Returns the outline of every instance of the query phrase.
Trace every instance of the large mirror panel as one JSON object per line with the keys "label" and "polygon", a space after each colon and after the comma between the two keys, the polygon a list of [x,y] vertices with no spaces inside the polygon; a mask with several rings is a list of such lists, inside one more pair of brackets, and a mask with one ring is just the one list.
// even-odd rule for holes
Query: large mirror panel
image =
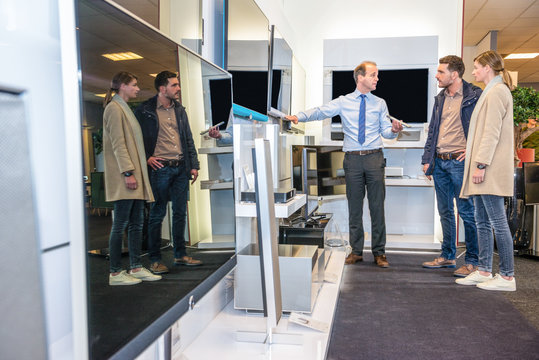
{"label": "large mirror panel", "polygon": [[[109,88],[113,75],[120,71],[127,71],[137,75],[140,89],[137,97],[127,103],[133,110],[142,102],[156,95],[154,84],[156,74],[164,70],[180,73],[181,92],[180,101],[186,108],[196,148],[200,149],[200,131],[212,124],[219,110],[213,110],[208,91],[210,78],[228,82],[228,96],[231,96],[230,75],[181,47],[165,36],[128,15],[119,6],[103,1],[79,0],[78,5],[78,30],[81,65],[81,86],[83,97],[83,122],[82,127],[86,197],[87,249],[92,252],[88,257],[88,298],[90,359],[132,358],[162,334],[188,309],[188,299],[193,294],[198,300],[233,264],[233,251],[226,250],[212,251],[201,250],[198,245],[202,240],[215,233],[219,226],[212,223],[207,227],[208,213],[215,212],[210,194],[201,191],[199,179],[190,188],[186,237],[188,241],[188,254],[203,261],[203,265],[195,267],[173,266],[173,252],[169,245],[171,233],[167,215],[163,224],[162,258],[171,271],[158,281],[144,282],[131,286],[110,286],[108,282],[109,274],[109,261],[106,255],[112,222],[112,203],[105,201],[102,158],[103,96]],[[136,59],[117,61],[110,60],[102,55],[126,52],[137,54]],[[201,161],[200,179],[208,179],[208,165],[204,155],[198,154]],[[146,254],[148,244],[143,240],[141,263],[148,268],[150,264]],[[125,248],[122,260],[123,269],[129,269],[129,257]],[[233,239],[234,227],[225,229]],[[226,215],[234,216],[233,210]]]}

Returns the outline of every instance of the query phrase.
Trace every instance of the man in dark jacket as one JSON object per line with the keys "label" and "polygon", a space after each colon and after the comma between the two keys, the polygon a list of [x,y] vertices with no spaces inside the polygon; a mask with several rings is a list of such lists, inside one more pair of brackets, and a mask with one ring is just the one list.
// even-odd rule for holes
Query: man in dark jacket
{"label": "man in dark jacket", "polygon": [[433,177],[443,235],[442,251],[440,257],[422,264],[424,268],[456,268],[456,259],[455,261],[457,232],[454,211],[454,199],[456,200],[458,212],[464,223],[466,249],[465,264],[454,272],[455,276],[464,277],[476,270],[478,262],[478,246],[473,202],[469,199],[463,199],[459,198],[463,177],[466,142],[471,115],[482,90],[476,86],[469,84],[461,78],[465,69],[462,58],[451,55],[440,59],[436,77],[441,91],[436,97],[429,127],[429,131],[422,158],[423,170],[428,179]]}
{"label": "man in dark jacket", "polygon": [[155,200],[151,206],[148,225],[148,239],[149,255],[151,263],[150,270],[156,274],[168,273],[168,269],[161,261],[161,229],[167,206],[168,201],[172,201],[173,217],[172,233],[174,250],[174,264],[179,265],[197,266],[203,263],[186,255],[185,236],[187,198],[190,178],[194,184],[198,176],[199,163],[185,108],[178,102],[180,91],[179,80],[175,73],[168,71],[163,71],[156,76],[155,85],[157,95],[141,104],[135,111],[135,115],[141,125],[151,185]]}

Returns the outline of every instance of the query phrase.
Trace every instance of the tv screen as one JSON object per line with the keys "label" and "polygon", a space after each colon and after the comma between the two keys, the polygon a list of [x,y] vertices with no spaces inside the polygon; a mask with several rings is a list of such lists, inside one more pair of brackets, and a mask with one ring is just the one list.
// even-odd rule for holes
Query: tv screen
{"label": "tv screen", "polygon": [[[267,71],[245,71],[231,70],[233,89],[233,101],[237,104],[258,112],[262,114],[267,114],[268,94],[267,95],[268,81],[268,75]],[[271,106],[281,111],[278,101],[281,89],[282,70],[272,70],[272,101]]]}
{"label": "tv screen", "polygon": [[[428,121],[428,88],[429,70],[425,68],[422,69],[379,70],[379,81],[377,85],[377,89],[371,93],[382,98],[386,101],[390,115],[409,123],[424,123]],[[332,99],[345,95],[354,91],[356,86],[353,76],[353,70],[346,71],[332,71]],[[341,123],[340,116],[336,116],[332,118],[332,123]]]}
{"label": "tv screen", "polygon": [[220,130],[226,128],[232,104],[231,79],[229,78],[222,79],[213,79],[209,81],[211,110],[212,116],[212,127],[221,122],[225,124],[220,126]]}

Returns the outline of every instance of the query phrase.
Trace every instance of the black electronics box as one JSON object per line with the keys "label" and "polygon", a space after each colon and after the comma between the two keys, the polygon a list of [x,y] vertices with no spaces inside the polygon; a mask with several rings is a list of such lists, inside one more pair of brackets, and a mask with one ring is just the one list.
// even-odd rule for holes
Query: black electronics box
{"label": "black electronics box", "polygon": [[[286,203],[295,196],[296,192],[295,188],[279,188],[274,190],[274,203]],[[256,195],[254,189],[249,189],[249,190],[241,192],[241,201],[246,202],[256,202]]]}

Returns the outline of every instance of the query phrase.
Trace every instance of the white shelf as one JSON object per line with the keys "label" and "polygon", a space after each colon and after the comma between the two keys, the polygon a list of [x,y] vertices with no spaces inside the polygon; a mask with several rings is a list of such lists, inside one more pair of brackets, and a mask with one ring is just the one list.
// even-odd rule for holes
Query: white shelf
{"label": "white shelf", "polygon": [[214,234],[209,237],[202,240],[195,244],[199,249],[216,249],[231,248],[235,248],[235,235],[216,235]]}
{"label": "white shelf", "polygon": [[211,182],[201,181],[200,186],[201,189],[217,190],[228,189],[233,189],[233,183],[232,181],[226,182],[216,182],[218,183]]}
{"label": "white shelf", "polygon": [[[201,359],[242,360],[262,359],[287,360],[292,358],[298,360],[325,359],[335,318],[335,313],[339,295],[339,289],[342,279],[345,255],[345,251],[333,251],[325,271],[337,278],[335,283],[324,282],[321,288],[312,313],[305,316],[328,324],[328,332],[321,332],[290,322],[288,315],[283,315],[275,332],[302,336],[303,344],[299,345],[274,344],[269,347],[263,344],[236,341],[236,335],[238,331],[259,331],[264,332],[266,328],[266,319],[262,314],[247,312],[243,310],[234,310],[232,300],[223,309],[210,323],[196,339],[186,347],[181,355],[187,359]],[[180,326],[188,321],[188,320],[180,320]],[[197,305],[205,303],[203,298]],[[215,307],[216,300],[210,305]]]}
{"label": "white shelf", "polygon": [[[276,218],[288,218],[292,214],[303,206],[306,202],[306,198],[305,194],[297,194],[296,196],[286,203],[282,204],[275,204],[275,214]],[[237,203],[235,208],[237,217],[256,217],[256,203],[241,202]]]}
{"label": "white shelf", "polygon": [[224,146],[222,147],[221,147],[199,148],[198,150],[199,154],[218,154],[233,153],[233,146]]}
{"label": "white shelf", "polygon": [[405,178],[395,178],[387,177],[386,176],[385,181],[386,186],[405,187],[433,187],[433,183],[432,181],[425,178],[421,179],[417,178],[413,178],[409,179]]}

